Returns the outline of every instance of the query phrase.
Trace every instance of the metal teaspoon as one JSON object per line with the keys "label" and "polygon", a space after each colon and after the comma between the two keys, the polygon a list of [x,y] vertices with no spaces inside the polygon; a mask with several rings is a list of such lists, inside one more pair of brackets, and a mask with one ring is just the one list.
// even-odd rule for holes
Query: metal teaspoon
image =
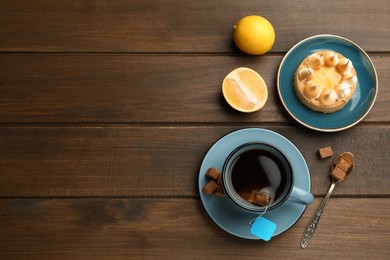
{"label": "metal teaspoon", "polygon": [[[331,166],[330,174],[332,178],[332,183],[328,192],[315,213],[309,222],[305,230],[300,244],[302,248],[306,248],[315,232],[321,216],[326,204],[329,199],[332,192],[336,184],[346,179],[349,175],[353,168],[355,164],[355,160],[353,154],[349,152],[344,152],[336,158],[333,162]],[[347,161],[350,165],[347,171],[345,176],[341,179],[337,179],[332,173],[339,159],[342,158]]]}

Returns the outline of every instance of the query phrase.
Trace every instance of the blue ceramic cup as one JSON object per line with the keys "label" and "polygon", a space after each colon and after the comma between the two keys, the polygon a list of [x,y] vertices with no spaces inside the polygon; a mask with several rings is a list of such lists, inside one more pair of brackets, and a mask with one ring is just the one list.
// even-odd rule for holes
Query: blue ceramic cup
{"label": "blue ceramic cup", "polygon": [[[224,162],[222,173],[222,179],[225,191],[228,197],[243,210],[259,214],[273,210],[282,205],[287,201],[304,205],[308,205],[312,202],[314,198],[312,194],[299,188],[294,185],[294,180],[299,176],[299,172],[294,172],[288,159],[279,149],[269,144],[256,142],[243,144],[232,151]],[[262,206],[249,202],[248,198],[252,189],[264,189],[269,190],[272,198],[268,206]]]}

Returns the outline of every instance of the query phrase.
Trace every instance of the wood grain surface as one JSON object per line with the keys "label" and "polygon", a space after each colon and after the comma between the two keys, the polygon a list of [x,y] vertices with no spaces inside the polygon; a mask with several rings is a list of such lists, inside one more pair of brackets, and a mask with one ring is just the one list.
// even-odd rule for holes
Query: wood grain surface
{"label": "wood grain surface", "polygon": [[[35,196],[39,197],[90,196],[193,196],[198,195],[197,182],[199,170],[203,157],[214,142],[227,133],[242,128],[243,126],[215,127],[171,126],[129,126],[80,127],[74,126],[20,126],[16,127],[0,127],[0,136],[1,154],[0,169],[8,169],[2,171],[2,179],[0,189],[2,196],[7,197]],[[273,126],[266,128],[282,134],[294,143],[306,159],[311,173],[313,194],[323,196],[330,185],[329,171],[332,159],[319,160],[317,150],[331,144],[336,155],[348,150],[356,156],[357,164],[350,177],[334,194],[353,196],[387,196],[389,191],[388,165],[382,161],[390,157],[389,149],[380,143],[388,138],[389,126],[364,126],[337,133],[322,134],[296,126]],[[381,156],[371,156],[376,153]]]}
{"label": "wood grain surface", "polygon": [[390,203],[388,199],[367,199],[331,198],[311,243],[306,250],[302,250],[299,245],[304,228],[321,200],[317,198],[312,205],[308,207],[302,218],[291,229],[268,242],[260,241],[249,241],[234,237],[219,229],[206,215],[198,199],[156,199],[152,200],[138,199],[62,199],[0,200],[0,214],[1,236],[9,238],[0,242],[0,252],[4,258],[56,258],[60,257],[75,258],[88,258],[185,259],[208,259],[212,258],[235,259],[239,258],[256,259],[260,256],[268,258],[323,259],[385,259],[389,251],[387,243],[390,239],[390,235],[383,227],[389,226]]}
{"label": "wood grain surface", "polygon": [[[187,55],[22,55],[1,55],[0,60],[0,80],[3,84],[0,93],[0,123],[38,122],[115,123],[135,123],[155,122],[159,123],[178,122],[182,123],[235,122],[235,121],[256,123],[271,122],[293,122],[292,118],[285,111],[279,98],[276,85],[277,72],[283,56],[246,57],[234,56]],[[221,88],[224,77],[237,66],[250,67],[260,72],[269,88],[269,97],[266,105],[261,111],[251,114],[242,114],[230,108],[223,98]],[[373,54],[372,58],[380,78],[379,93],[375,106],[364,122],[390,122],[390,113],[387,113],[387,105],[390,101],[390,76],[386,69],[386,64],[390,64],[390,56]]]}
{"label": "wood grain surface", "polygon": [[228,53],[237,51],[232,41],[231,35],[233,25],[243,16],[253,14],[261,14],[271,21],[275,28],[277,39],[273,49],[274,52],[286,51],[298,42],[312,35],[327,33],[343,36],[357,43],[367,51],[390,51],[389,39],[390,7],[388,0],[378,0],[374,2],[345,0],[341,4],[339,0],[323,1],[253,1],[249,0],[239,1],[232,0],[208,1],[155,0],[139,1],[118,0],[114,1],[97,1],[93,0],[75,1],[45,0],[32,3],[28,0],[0,1],[0,51],[61,52],[160,52],[168,53],[183,52]]}
{"label": "wood grain surface", "polygon": [[[210,1],[148,0],[144,1],[108,0],[58,1],[3,0],[0,6],[0,259],[324,259],[387,259],[390,254],[389,189],[390,103],[390,1],[382,0],[374,1],[249,1],[218,0]],[[211,220],[202,207],[197,186],[200,166],[207,151],[219,138],[235,130],[247,127],[259,127],[276,131],[292,141],[302,153],[310,169],[312,192],[316,198],[293,228],[267,242],[243,240],[226,233]],[[350,39],[367,51],[377,70],[379,81],[379,93],[374,107],[365,119],[351,129],[334,133],[322,133],[307,129],[293,120],[284,109],[277,93],[276,79],[279,66],[286,52],[299,41],[316,34],[336,34]],[[267,104],[260,112],[244,114],[232,110],[223,99],[220,84],[227,73],[239,66],[251,67],[260,73],[268,85],[269,95]],[[311,244],[303,251],[299,244],[304,228],[330,186],[329,167],[332,159],[319,160],[317,149],[330,145],[338,153],[349,151],[356,155],[357,163],[349,179],[337,186],[330,200]],[[276,32],[276,42],[271,51],[263,56],[248,56],[238,50],[232,40],[232,26],[239,18],[251,14],[261,14],[272,22]]]}

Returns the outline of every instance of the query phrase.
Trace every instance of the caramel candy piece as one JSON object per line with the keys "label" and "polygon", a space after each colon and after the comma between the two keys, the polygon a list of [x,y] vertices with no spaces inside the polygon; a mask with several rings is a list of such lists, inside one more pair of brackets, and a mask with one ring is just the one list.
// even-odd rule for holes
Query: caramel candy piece
{"label": "caramel candy piece", "polygon": [[206,176],[214,180],[217,180],[221,174],[221,172],[219,172],[216,168],[212,167],[213,168],[209,168],[206,173]]}
{"label": "caramel candy piece", "polygon": [[219,197],[224,197],[225,195],[225,193],[222,185],[217,185],[217,189],[216,190],[215,195]]}
{"label": "caramel candy piece", "polygon": [[346,176],[346,172],[337,167],[335,167],[332,172],[331,175],[338,180],[343,180]]}
{"label": "caramel candy piece", "polygon": [[218,185],[217,184],[214,180],[210,180],[203,188],[203,191],[208,195],[209,195],[215,192],[217,188]]}
{"label": "caramel candy piece", "polygon": [[348,172],[349,169],[351,165],[350,165],[348,161],[341,157],[336,163],[336,167],[345,172]]}
{"label": "caramel candy piece", "polygon": [[321,159],[324,159],[332,156],[333,154],[332,148],[330,146],[326,147],[325,147],[321,149],[320,148],[318,152]]}

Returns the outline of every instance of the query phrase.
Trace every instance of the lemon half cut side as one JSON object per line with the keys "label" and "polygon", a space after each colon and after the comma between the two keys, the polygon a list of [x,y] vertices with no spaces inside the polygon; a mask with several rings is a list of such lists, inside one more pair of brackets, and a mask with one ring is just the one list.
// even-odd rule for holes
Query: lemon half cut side
{"label": "lemon half cut side", "polygon": [[249,68],[244,67],[240,67],[230,72],[224,79],[222,85],[222,92],[225,99],[230,106],[239,111],[248,113],[249,112],[254,112],[260,110],[265,104],[267,100],[268,96],[268,92],[266,84],[262,77],[255,71]]}

